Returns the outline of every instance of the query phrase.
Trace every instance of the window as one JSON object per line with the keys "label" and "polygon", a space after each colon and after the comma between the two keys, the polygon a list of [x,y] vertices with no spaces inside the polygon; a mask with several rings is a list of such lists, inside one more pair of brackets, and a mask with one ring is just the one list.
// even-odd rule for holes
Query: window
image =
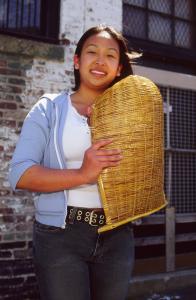
{"label": "window", "polygon": [[195,199],[196,191],[196,171],[195,173],[196,162],[196,91],[182,89],[169,87],[159,87],[164,100],[165,136],[165,192],[171,204],[175,206],[177,213],[196,213],[196,203]]}
{"label": "window", "polygon": [[56,42],[58,41],[59,21],[59,11],[60,1],[58,0],[53,1],[49,0],[0,0],[0,33],[12,34],[30,38],[46,40],[47,41]]}
{"label": "window", "polygon": [[157,1],[153,0],[125,0],[124,3],[124,11],[123,9],[124,17],[123,16],[124,24],[124,33],[129,36],[135,37],[170,45],[173,45],[177,47],[188,48],[194,48],[194,34],[193,36],[195,22],[194,21],[194,12],[191,0],[161,0]]}
{"label": "window", "polygon": [[195,13],[196,9],[193,0],[123,0],[123,28],[124,34],[130,42],[130,45],[136,50],[140,49],[149,56],[155,56],[165,62],[176,63],[181,62],[179,63],[187,66],[187,64],[192,68],[196,68],[196,59],[195,55],[196,41],[196,30]]}

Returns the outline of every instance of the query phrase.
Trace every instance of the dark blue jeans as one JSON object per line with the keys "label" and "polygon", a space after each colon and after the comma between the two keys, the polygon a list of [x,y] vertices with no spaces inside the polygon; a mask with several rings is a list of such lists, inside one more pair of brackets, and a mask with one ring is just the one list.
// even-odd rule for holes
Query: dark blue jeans
{"label": "dark blue jeans", "polygon": [[132,228],[128,225],[124,225],[114,230],[99,234],[97,232],[97,228],[83,223],[67,224],[65,229],[63,229],[35,223],[34,230],[34,255],[38,281],[42,300],[125,300],[127,293],[134,260],[134,248]]}

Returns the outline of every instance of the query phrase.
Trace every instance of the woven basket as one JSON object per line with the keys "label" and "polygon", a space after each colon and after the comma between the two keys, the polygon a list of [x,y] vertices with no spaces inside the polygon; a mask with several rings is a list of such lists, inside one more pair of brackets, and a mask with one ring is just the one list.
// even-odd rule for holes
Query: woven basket
{"label": "woven basket", "polygon": [[162,99],[158,89],[154,83],[143,77],[130,75],[117,83],[107,90],[96,99],[91,117],[92,139],[93,142],[102,139],[113,138],[113,143],[105,147],[105,149],[121,149],[123,158],[119,166],[104,169],[99,177],[98,182],[100,192],[103,206],[106,217],[106,225],[100,228],[98,232],[109,230],[126,223],[148,215],[157,211],[164,207],[167,203],[165,199],[163,188],[163,165],[164,161],[163,152],[163,120]]}

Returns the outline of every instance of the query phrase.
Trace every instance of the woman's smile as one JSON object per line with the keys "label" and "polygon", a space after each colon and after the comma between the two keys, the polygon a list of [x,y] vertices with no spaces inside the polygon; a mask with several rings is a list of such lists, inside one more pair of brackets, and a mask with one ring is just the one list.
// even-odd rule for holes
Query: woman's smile
{"label": "woman's smile", "polygon": [[101,71],[96,69],[92,69],[91,68],[90,73],[94,75],[94,76],[100,78],[98,77],[103,77],[107,75],[108,74],[104,71]]}

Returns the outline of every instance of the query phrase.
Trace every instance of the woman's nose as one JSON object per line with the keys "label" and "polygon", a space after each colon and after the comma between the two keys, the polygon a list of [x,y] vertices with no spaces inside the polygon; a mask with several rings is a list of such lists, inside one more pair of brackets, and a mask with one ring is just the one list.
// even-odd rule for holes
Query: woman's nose
{"label": "woman's nose", "polygon": [[105,64],[105,60],[103,56],[99,56],[96,61],[96,64],[100,65],[104,65]]}

